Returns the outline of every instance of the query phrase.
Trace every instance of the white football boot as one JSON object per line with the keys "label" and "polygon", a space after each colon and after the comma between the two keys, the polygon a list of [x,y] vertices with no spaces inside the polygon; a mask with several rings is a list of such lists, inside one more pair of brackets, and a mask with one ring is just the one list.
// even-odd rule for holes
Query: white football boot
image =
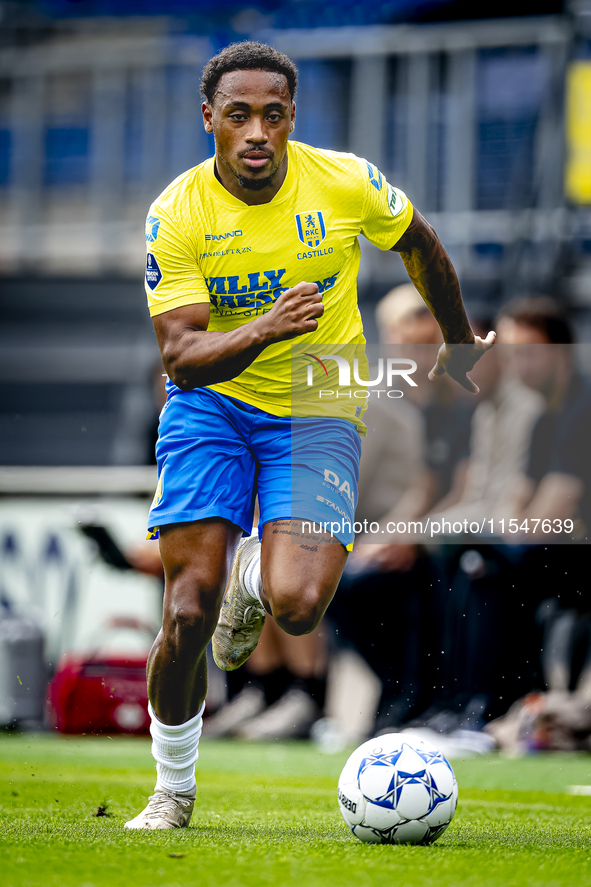
{"label": "white football boot", "polygon": [[256,647],[265,621],[266,611],[258,599],[249,594],[244,585],[244,577],[246,570],[258,550],[260,543],[257,536],[254,535],[240,541],[222,604],[217,626],[212,639],[212,648],[214,659],[219,668],[229,671],[237,669],[246,661]]}
{"label": "white football boot", "polygon": [[194,789],[190,792],[177,793],[163,790],[156,790],[153,796],[150,796],[148,805],[140,814],[125,824],[125,829],[145,829],[158,830],[188,827],[192,814],[197,790]]}

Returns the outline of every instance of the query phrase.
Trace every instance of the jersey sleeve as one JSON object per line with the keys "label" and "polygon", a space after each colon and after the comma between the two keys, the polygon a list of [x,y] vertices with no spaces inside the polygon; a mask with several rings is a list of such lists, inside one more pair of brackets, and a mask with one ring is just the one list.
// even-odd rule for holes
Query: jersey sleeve
{"label": "jersey sleeve", "polygon": [[147,247],[145,285],[150,315],[155,316],[185,305],[209,302],[209,293],[206,282],[198,264],[196,253],[188,237],[170,215],[154,204],[150,209],[146,222],[146,241]]}
{"label": "jersey sleeve", "polygon": [[390,185],[380,171],[367,161],[360,159],[363,184],[363,197],[361,215],[361,232],[373,245],[382,250],[389,250],[394,246],[409,226],[413,216],[413,206],[402,191]]}

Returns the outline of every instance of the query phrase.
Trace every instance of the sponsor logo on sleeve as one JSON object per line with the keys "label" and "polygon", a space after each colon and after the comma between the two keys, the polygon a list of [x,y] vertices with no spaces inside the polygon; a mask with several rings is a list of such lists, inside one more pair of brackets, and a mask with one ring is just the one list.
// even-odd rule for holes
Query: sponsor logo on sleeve
{"label": "sponsor logo on sleeve", "polygon": [[162,280],[162,274],[155,256],[152,253],[148,252],[146,266],[146,284],[153,292]]}
{"label": "sponsor logo on sleeve", "polygon": [[155,242],[158,236],[158,231],[160,224],[160,220],[156,217],[149,215],[146,220],[145,233],[146,242],[151,243]]}
{"label": "sponsor logo on sleeve", "polygon": [[388,205],[392,216],[396,217],[401,212],[404,207],[404,202],[399,192],[387,183],[387,193]]}
{"label": "sponsor logo on sleeve", "polygon": [[326,237],[326,229],[322,212],[318,211],[310,211],[301,213],[295,215],[295,220],[299,241],[309,248],[314,249],[318,247]]}

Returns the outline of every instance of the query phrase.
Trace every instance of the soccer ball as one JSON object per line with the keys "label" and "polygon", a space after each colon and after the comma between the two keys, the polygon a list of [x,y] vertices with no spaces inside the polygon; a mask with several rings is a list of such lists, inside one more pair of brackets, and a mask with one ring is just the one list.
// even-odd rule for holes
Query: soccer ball
{"label": "soccer ball", "polygon": [[348,758],[339,779],[338,797],[341,814],[354,835],[363,842],[389,844],[428,844],[434,841],[448,826],[455,813],[458,795],[458,787],[452,767],[442,753],[421,739],[411,738],[401,733],[384,734],[363,744]]}

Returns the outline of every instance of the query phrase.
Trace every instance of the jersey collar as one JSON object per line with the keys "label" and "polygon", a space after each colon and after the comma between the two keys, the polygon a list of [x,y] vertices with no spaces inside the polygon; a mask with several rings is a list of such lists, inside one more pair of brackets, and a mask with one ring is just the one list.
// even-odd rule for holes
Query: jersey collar
{"label": "jersey collar", "polygon": [[296,158],[292,143],[288,142],[287,149],[288,167],[285,179],[276,195],[267,203],[250,206],[234,196],[224,188],[215,175],[215,157],[210,158],[204,165],[205,179],[209,187],[218,199],[230,206],[241,209],[258,210],[285,202],[290,196],[296,182]]}

